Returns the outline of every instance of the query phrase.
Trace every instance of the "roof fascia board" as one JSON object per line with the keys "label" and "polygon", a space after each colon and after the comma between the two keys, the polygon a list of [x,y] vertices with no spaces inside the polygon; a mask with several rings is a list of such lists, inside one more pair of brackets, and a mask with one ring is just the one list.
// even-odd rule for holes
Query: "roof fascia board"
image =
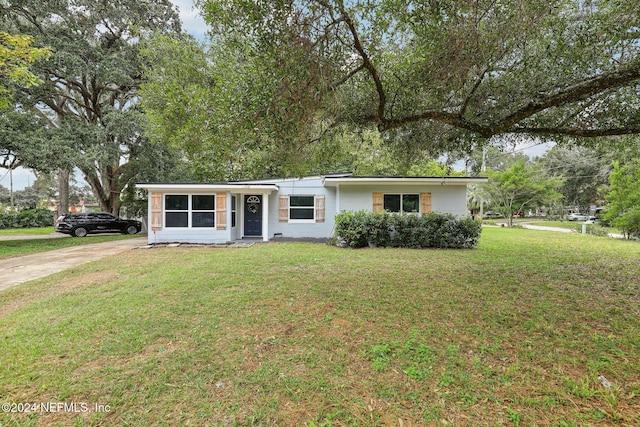
{"label": "roof fascia board", "polygon": [[431,184],[448,185],[461,185],[485,183],[488,182],[488,178],[482,177],[387,177],[357,177],[335,178],[326,177],[324,181],[324,186],[351,185],[367,185],[394,184],[417,185]]}
{"label": "roof fascia board", "polygon": [[250,192],[267,194],[278,190],[277,186],[273,184],[234,184],[230,183],[226,184],[148,184],[138,183],[136,187],[154,191],[172,192],[175,191],[192,191],[196,192],[203,191],[227,191],[241,193],[250,193]]}
{"label": "roof fascia board", "polygon": [[339,178],[352,176],[352,173],[344,173],[340,174],[318,175],[299,177],[277,178],[258,179],[254,180],[248,180],[232,181],[232,183],[255,184],[274,184],[278,183],[287,182],[307,180],[319,180],[329,178],[337,177]]}

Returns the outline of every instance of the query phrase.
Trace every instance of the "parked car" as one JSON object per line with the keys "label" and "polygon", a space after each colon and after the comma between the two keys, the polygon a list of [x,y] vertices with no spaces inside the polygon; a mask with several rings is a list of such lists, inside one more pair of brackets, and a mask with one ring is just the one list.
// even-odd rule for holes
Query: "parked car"
{"label": "parked car", "polygon": [[577,213],[571,213],[568,218],[569,221],[596,221],[596,217],[585,214]]}
{"label": "parked car", "polygon": [[140,221],[123,219],[108,213],[72,213],[62,215],[57,219],[55,229],[58,232],[69,234],[75,237],[83,237],[91,233],[110,233],[117,232],[125,234],[135,234],[140,232],[142,225]]}
{"label": "parked car", "polygon": [[500,213],[495,211],[488,211],[484,213],[485,218],[498,218],[503,217],[503,214]]}

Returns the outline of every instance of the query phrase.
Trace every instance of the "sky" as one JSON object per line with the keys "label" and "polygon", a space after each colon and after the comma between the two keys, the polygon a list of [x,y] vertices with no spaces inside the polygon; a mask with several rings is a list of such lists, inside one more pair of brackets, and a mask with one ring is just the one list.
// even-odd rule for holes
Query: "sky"
{"label": "sky", "polygon": [[[199,39],[204,39],[207,30],[207,27],[204,21],[199,15],[198,11],[193,6],[192,0],[171,0],[179,9],[182,22],[183,30],[191,34]],[[14,191],[21,190],[34,183],[35,176],[30,170],[22,168],[17,168],[13,173],[13,187]],[[0,169],[0,184],[9,190],[11,184],[11,177],[8,170]],[[82,178],[76,174],[78,179]]]}
{"label": "sky", "polygon": [[198,38],[204,38],[207,28],[207,27],[204,21],[199,15],[198,10],[193,7],[193,0],[171,0],[174,5],[178,6],[183,27],[183,30],[193,35]]}

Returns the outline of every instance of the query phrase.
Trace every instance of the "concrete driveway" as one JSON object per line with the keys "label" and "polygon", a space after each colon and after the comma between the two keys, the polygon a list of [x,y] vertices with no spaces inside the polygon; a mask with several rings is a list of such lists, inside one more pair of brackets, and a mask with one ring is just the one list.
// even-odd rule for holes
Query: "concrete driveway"
{"label": "concrete driveway", "polygon": [[146,245],[148,239],[144,237],[98,243],[90,243],[90,237],[86,237],[88,244],[5,259],[0,261],[0,291],[25,282],[47,276],[71,267],[110,256],[142,246]]}

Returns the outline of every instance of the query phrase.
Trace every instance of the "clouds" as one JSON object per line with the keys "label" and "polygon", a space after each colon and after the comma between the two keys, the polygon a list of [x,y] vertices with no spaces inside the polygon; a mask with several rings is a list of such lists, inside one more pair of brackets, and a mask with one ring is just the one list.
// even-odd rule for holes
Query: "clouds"
{"label": "clouds", "polygon": [[195,8],[192,0],[171,0],[173,4],[179,8],[180,16],[182,22],[183,30],[199,39],[204,38],[208,28],[206,24],[200,15],[199,9]]}

